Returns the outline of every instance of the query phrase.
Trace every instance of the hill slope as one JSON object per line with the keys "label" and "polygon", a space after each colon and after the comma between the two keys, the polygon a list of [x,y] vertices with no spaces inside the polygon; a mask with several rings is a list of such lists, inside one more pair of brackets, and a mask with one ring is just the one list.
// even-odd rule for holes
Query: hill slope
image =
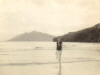
{"label": "hill slope", "polygon": [[[95,25],[95,26],[88,28],[75,32],[71,32],[62,36],[61,35],[62,41],[67,42],[100,42],[100,23],[98,24]],[[52,40],[56,41],[57,39],[57,37]]]}
{"label": "hill slope", "polygon": [[29,33],[25,33],[17,36],[7,41],[52,41],[54,37],[54,36],[44,33],[35,31],[33,31]]}

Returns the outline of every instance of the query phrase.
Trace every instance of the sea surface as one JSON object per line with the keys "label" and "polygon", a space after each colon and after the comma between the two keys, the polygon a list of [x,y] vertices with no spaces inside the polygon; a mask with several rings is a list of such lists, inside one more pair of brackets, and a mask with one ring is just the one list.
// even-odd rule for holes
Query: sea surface
{"label": "sea surface", "polygon": [[[61,56],[61,63],[59,63],[58,58],[57,60],[56,47],[56,42],[0,42],[0,75],[95,75],[100,75],[100,43],[81,43],[67,42],[63,42],[63,48]],[[59,74],[59,69],[62,72]],[[60,66],[62,67],[59,67],[59,64],[62,64]]]}

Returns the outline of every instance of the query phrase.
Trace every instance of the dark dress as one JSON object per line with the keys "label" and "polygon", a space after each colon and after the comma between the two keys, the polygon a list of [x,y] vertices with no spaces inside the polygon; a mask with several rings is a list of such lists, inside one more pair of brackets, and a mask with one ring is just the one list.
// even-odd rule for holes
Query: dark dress
{"label": "dark dress", "polygon": [[57,50],[60,50],[58,51],[62,50],[62,41],[58,41],[60,42],[57,42]]}

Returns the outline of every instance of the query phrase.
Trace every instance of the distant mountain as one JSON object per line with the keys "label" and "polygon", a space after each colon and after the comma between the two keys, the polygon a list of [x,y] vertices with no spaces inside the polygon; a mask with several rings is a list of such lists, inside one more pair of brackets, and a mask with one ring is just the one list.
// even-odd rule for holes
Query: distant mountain
{"label": "distant mountain", "polygon": [[[95,26],[88,28],[75,32],[69,32],[69,33],[62,36],[61,37],[62,41],[67,42],[100,42],[100,23],[98,24],[95,25]],[[56,41],[57,39],[57,37],[52,40]]]}
{"label": "distant mountain", "polygon": [[35,31],[33,31],[29,33],[25,33],[17,36],[7,41],[52,41],[54,37],[54,36],[44,33]]}

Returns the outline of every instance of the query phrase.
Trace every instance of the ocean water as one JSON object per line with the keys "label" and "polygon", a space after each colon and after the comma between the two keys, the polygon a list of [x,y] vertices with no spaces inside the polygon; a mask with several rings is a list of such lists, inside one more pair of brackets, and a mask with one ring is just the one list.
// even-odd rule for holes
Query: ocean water
{"label": "ocean water", "polygon": [[[61,64],[56,57],[56,42],[0,42],[0,75],[95,75],[100,75],[100,44],[98,43],[79,43],[67,42],[63,42],[63,48],[61,58]],[[61,73],[59,74],[59,70]],[[60,64],[60,68],[59,65],[59,63]]]}

